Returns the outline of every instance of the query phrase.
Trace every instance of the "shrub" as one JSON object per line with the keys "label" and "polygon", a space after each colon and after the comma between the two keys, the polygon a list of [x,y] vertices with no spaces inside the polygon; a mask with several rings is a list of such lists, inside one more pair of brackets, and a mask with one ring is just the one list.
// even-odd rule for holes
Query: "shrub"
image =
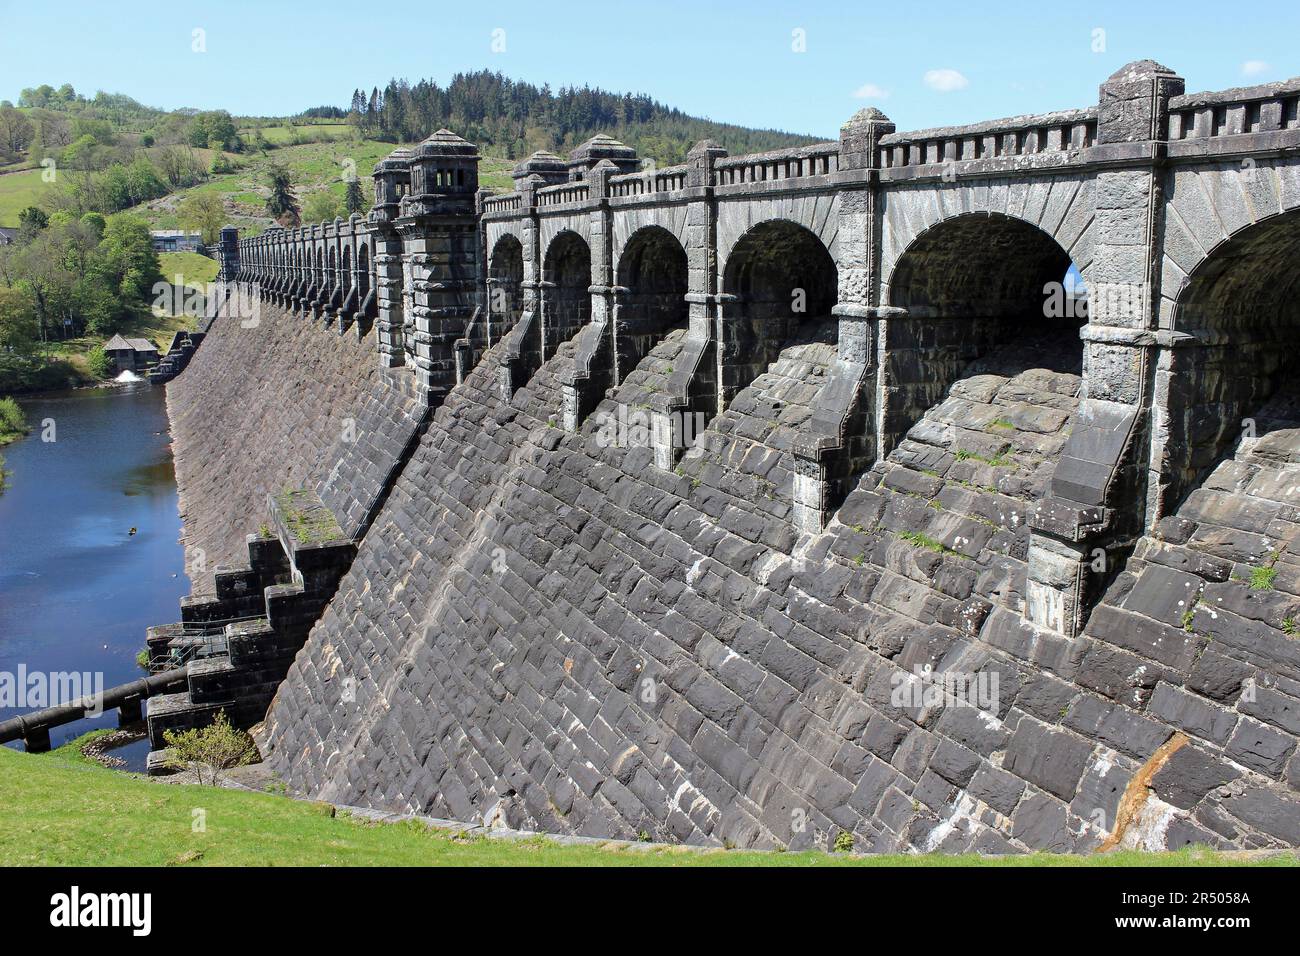
{"label": "shrub", "polygon": [[103,348],[98,346],[87,352],[87,367],[90,373],[97,378],[103,379],[109,377],[111,369],[110,361]]}
{"label": "shrub", "polygon": [[7,435],[17,435],[26,434],[30,429],[23,411],[16,401],[10,397],[0,399],[0,436]]}
{"label": "shrub", "polygon": [[168,764],[178,769],[194,770],[200,784],[216,785],[223,771],[246,765],[254,760],[256,748],[248,734],[233,727],[229,722],[224,710],[219,710],[211,725],[182,732],[164,731],[164,740],[172,752]]}

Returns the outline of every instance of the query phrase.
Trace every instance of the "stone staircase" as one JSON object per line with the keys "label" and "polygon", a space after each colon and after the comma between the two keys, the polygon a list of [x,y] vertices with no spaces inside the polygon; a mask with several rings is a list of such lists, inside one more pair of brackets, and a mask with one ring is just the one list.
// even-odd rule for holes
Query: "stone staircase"
{"label": "stone staircase", "polygon": [[149,629],[148,644],[151,670],[188,664],[188,685],[184,691],[151,698],[148,707],[151,773],[165,773],[165,732],[186,730],[207,725],[223,709],[233,726],[246,729],[261,721],[295,657],[354,557],[355,547],[314,491],[295,489],[267,496],[269,523],[262,534],[247,536],[248,565],[216,569],[214,594],[190,596],[181,601],[182,621]]}
{"label": "stone staircase", "polygon": [[156,366],[149,371],[148,378],[151,384],[160,385],[171,381],[186,368],[204,338],[205,333],[196,331],[178,331],[174,335],[168,349]]}

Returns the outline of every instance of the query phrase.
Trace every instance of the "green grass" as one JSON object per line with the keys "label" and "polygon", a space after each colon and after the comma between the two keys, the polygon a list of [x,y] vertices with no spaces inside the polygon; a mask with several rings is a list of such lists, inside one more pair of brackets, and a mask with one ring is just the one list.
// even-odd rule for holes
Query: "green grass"
{"label": "green grass", "polygon": [[1279,569],[1273,566],[1253,567],[1250,576],[1250,589],[1255,590],[1272,590]]}
{"label": "green grass", "polygon": [[160,272],[167,281],[174,282],[177,275],[181,275],[183,284],[191,287],[202,288],[216,279],[220,266],[217,260],[191,252],[159,253]]}
{"label": "green grass", "polygon": [[958,461],[975,460],[994,467],[1015,467],[1015,462],[1005,452],[1001,452],[994,456],[987,456],[965,449],[959,449],[954,452],[954,456]]}
{"label": "green grass", "polygon": [[307,545],[342,540],[344,535],[332,512],[322,504],[314,492],[304,489],[285,488],[276,498],[279,509],[289,531],[299,543]]}
{"label": "green grass", "polygon": [[[340,139],[351,138],[353,129],[345,123],[299,123],[274,126],[264,126],[260,128],[263,137],[269,144],[282,145],[290,143],[295,133],[299,136],[311,140]],[[240,135],[246,137],[255,136],[257,127],[250,127],[239,130]]]}
{"label": "green grass", "polygon": [[[541,837],[518,840],[463,838],[416,823],[370,824],[332,813],[328,806],[291,800],[279,796],[207,787],[162,784],[103,768],[81,756],[77,747],[85,738],[45,755],[30,755],[0,747],[0,865],[133,865],[316,866],[321,865],[640,866],[1188,866],[1229,865],[1243,861],[1199,849],[1166,854],[1123,852],[1085,857],[1037,855],[991,859],[974,856],[903,855],[873,856],[815,852],[763,853],[728,850],[704,851],[661,847],[638,849],[598,845],[563,846]],[[195,809],[203,809],[206,832],[191,832]],[[1275,857],[1263,862],[1273,865],[1295,865],[1295,857]]]}
{"label": "green grass", "polygon": [[964,558],[968,556],[923,533],[914,531],[897,532],[897,537],[912,544],[941,554]]}
{"label": "green grass", "polygon": [[42,181],[41,176],[44,170],[39,168],[0,175],[0,226],[15,227],[19,226],[19,213],[28,206],[37,205],[51,185]]}

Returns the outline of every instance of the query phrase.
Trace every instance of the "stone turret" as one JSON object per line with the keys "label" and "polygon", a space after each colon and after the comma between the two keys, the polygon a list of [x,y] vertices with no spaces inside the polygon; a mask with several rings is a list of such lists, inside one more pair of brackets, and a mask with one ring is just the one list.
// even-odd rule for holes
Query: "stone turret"
{"label": "stone turret", "polygon": [[399,214],[394,223],[402,239],[404,273],[409,279],[410,314],[405,316],[403,333],[406,354],[415,367],[417,385],[432,405],[438,405],[456,381],[455,344],[470,328],[478,301],[480,269],[477,203],[479,154],[476,146],[443,128],[413,148],[410,163],[410,192],[400,203]]}
{"label": "stone turret", "polygon": [[409,191],[411,151],[406,148],[399,148],[375,164],[373,175],[374,185],[374,203],[369,214],[370,221],[376,223],[390,222],[397,217],[399,204]]}
{"label": "stone turret", "polygon": [[369,213],[369,220],[374,231],[373,263],[376,285],[377,313],[376,326],[381,368],[397,368],[405,364],[403,281],[402,246],[401,238],[393,224],[399,215],[401,202],[409,192],[411,150],[399,148],[377,163],[374,169],[374,203]]}
{"label": "stone turret", "polygon": [[409,202],[403,205],[413,211],[409,214],[419,215],[419,205],[431,205],[441,208],[461,197],[469,197],[472,212],[472,199],[478,188],[478,165],[480,158],[477,147],[446,129],[440,129],[414,148],[410,164],[410,191]]}
{"label": "stone turret", "polygon": [[567,181],[569,177],[569,167],[565,160],[551,152],[539,150],[517,164],[512,171],[511,176],[515,183],[515,188],[519,189],[521,181],[525,180],[534,175],[540,177],[543,185],[554,185]]}
{"label": "stone turret", "polygon": [[603,160],[608,160],[615,166],[619,174],[636,172],[640,167],[640,162],[634,149],[605,134],[598,134],[571,151],[568,165],[569,181],[579,181],[588,178],[592,169]]}

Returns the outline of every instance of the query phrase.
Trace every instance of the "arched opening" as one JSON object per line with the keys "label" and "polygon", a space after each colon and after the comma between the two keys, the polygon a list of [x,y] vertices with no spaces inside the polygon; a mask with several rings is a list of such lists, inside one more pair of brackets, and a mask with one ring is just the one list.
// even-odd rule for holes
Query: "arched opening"
{"label": "arched opening", "polygon": [[1157,388],[1157,395],[1168,395],[1168,435],[1160,464],[1161,476],[1172,483],[1165,500],[1175,502],[1190,490],[1243,433],[1265,434],[1276,416],[1259,414],[1272,397],[1285,404],[1300,361],[1300,276],[1294,265],[1300,258],[1300,210],[1275,216],[1245,228],[1212,250],[1184,282],[1177,295],[1173,322],[1175,331],[1193,336],[1193,341],[1179,340],[1157,373],[1169,388]]}
{"label": "arched opening", "polygon": [[363,243],[358,246],[357,262],[358,296],[363,303],[371,291],[370,260],[368,244]]}
{"label": "arched opening", "polygon": [[416,365],[416,357],[414,307],[414,293],[411,257],[403,248],[401,255],[401,286],[399,293],[400,310],[396,320],[400,329],[400,335],[405,366],[414,369]]}
{"label": "arched opening", "polygon": [[819,238],[809,230],[791,222],[778,220],[758,224],[741,238],[728,257],[723,278],[723,292],[735,297],[735,301],[724,308],[718,366],[720,374],[719,391],[720,408],[725,408],[735,394],[761,374],[802,325],[822,326],[837,301],[838,272],[833,259]]}
{"label": "arched opening", "polygon": [[561,344],[574,336],[590,319],[591,254],[587,244],[577,233],[566,231],[559,234],[551,243],[545,256],[543,272],[544,284],[541,359],[545,361],[552,357]]}
{"label": "arched opening", "polygon": [[1025,221],[1000,214],[969,214],[942,221],[919,235],[898,259],[888,285],[888,305],[907,309],[907,317],[885,322],[881,373],[887,396],[883,413],[882,455],[890,450],[927,409],[940,402],[968,366],[1001,345],[1012,343],[1037,366],[1059,372],[1079,374],[1083,348],[1077,332],[1087,320],[1087,303],[1068,253],[1047,233]]}
{"label": "arched opening", "polygon": [[629,240],[619,260],[617,271],[617,284],[621,290],[617,297],[613,383],[620,383],[670,330],[684,326],[688,320],[688,308],[685,297],[688,289],[688,265],[685,250],[674,235],[662,227],[650,226],[637,231]]}
{"label": "arched opening", "polygon": [[514,327],[522,314],[523,248],[518,238],[512,235],[504,235],[497,241],[490,258],[488,279],[489,293],[489,341],[497,341]]}
{"label": "arched opening", "polygon": [[353,286],[352,251],[350,246],[345,246],[343,251],[342,262],[342,271],[341,284],[343,292],[345,296],[350,293]]}

